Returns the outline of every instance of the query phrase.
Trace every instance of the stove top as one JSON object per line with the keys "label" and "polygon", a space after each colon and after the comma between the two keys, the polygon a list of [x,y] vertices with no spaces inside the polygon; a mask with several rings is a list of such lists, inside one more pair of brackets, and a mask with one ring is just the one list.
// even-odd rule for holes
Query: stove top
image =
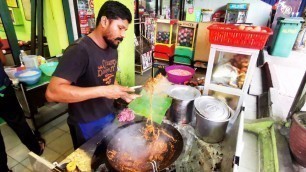
{"label": "stove top", "polygon": [[[181,133],[184,141],[184,147],[182,152],[179,158],[170,166],[161,172],[175,172],[177,171],[180,172],[193,170],[191,171],[218,171],[222,159],[221,144],[210,144],[205,142],[198,138],[195,134],[194,128],[189,125],[180,125],[174,124],[168,121],[165,122],[172,125]],[[112,136],[106,136],[99,142],[92,158],[91,168],[95,171],[104,172],[116,172],[116,170],[111,167],[106,158],[106,151],[108,142],[111,140]],[[115,133],[119,132],[116,129],[114,132]]]}

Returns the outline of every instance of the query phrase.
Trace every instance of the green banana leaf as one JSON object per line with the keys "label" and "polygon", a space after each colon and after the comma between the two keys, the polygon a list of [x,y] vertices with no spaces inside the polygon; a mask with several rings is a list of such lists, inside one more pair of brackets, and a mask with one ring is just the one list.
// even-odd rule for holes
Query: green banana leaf
{"label": "green banana leaf", "polygon": [[146,117],[146,118],[150,118],[151,113],[152,115],[152,120],[157,123],[160,124],[161,124],[164,117],[172,102],[172,98],[170,98],[166,95],[154,94],[152,96],[152,108],[150,106],[150,95],[145,91],[147,90],[142,90],[140,94],[142,95],[142,96],[135,99],[128,105],[128,109],[129,108],[133,110],[135,114]]}

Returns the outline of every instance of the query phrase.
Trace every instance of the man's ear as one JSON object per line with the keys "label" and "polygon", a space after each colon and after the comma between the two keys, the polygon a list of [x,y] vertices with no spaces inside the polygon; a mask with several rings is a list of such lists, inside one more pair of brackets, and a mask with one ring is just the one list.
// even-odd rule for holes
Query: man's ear
{"label": "man's ear", "polygon": [[103,27],[107,27],[108,25],[109,20],[108,20],[106,16],[102,16],[101,19],[100,23],[102,26]]}

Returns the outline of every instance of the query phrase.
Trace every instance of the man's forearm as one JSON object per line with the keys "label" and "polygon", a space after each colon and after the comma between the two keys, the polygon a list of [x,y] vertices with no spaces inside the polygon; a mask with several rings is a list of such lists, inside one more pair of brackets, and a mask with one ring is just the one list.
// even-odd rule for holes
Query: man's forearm
{"label": "man's forearm", "polygon": [[101,97],[102,93],[101,92],[101,88],[98,87],[100,86],[92,87],[88,87],[84,88],[71,85],[67,85],[63,84],[58,86],[57,87],[56,89],[52,88],[47,89],[46,96],[46,97],[49,102],[55,102],[72,103],[84,101],[90,99]]}

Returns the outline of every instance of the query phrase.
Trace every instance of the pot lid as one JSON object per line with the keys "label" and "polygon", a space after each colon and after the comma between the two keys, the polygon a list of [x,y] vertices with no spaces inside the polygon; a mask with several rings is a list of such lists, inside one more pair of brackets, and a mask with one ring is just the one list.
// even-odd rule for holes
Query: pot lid
{"label": "pot lid", "polygon": [[215,120],[217,121],[224,120],[229,118],[229,110],[226,104],[220,100],[216,98],[209,96],[202,96],[194,100],[194,105],[197,111],[204,117],[211,120]]}
{"label": "pot lid", "polygon": [[173,85],[171,89],[169,91],[169,96],[175,99],[182,100],[193,100],[201,96],[201,94],[199,90],[193,87],[184,85]]}

